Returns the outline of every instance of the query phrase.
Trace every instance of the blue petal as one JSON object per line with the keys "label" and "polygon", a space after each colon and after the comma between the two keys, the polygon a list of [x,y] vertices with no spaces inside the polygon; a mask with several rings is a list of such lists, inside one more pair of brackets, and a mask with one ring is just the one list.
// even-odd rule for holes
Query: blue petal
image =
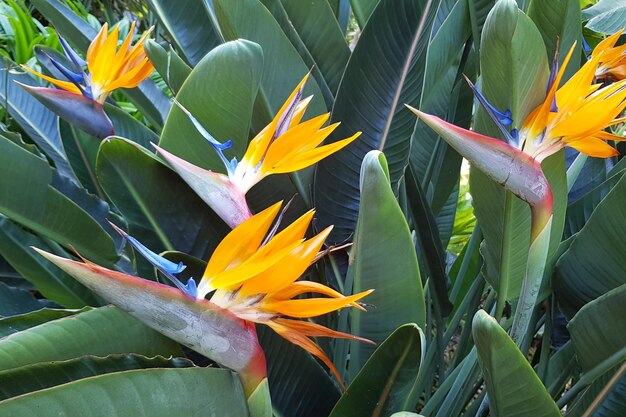
{"label": "blue petal", "polygon": [[193,278],[189,278],[187,284],[183,286],[184,288],[184,292],[189,295],[193,297],[197,297],[198,294],[197,287],[195,280]]}
{"label": "blue petal", "polygon": [[180,262],[177,264],[153,252],[113,223],[109,222],[114,229],[119,233],[147,260],[170,280],[175,285],[182,291],[190,296],[197,297],[197,286],[193,278],[190,277],[186,285],[173,275],[178,274],[185,270],[187,266]]}
{"label": "blue petal", "polygon": [[76,73],[68,69],[63,65],[57,61],[48,54],[44,52],[43,53],[58,70],[70,81],[80,90],[82,94],[91,98],[84,89],[82,85],[84,81],[84,73]]}
{"label": "blue petal", "polygon": [[80,57],[76,53],[69,45],[63,37],[57,32],[57,36],[64,51],[66,56],[78,67],[83,67],[87,65],[87,62]]}
{"label": "blue petal", "polygon": [[[553,59],[548,81],[546,89],[546,93],[552,88],[557,76],[559,68],[559,55],[557,50]],[[551,107],[550,112],[558,112],[558,107],[556,101],[556,95],[551,103]]]}
{"label": "blue petal", "polygon": [[588,43],[587,42],[584,36],[582,38],[582,46],[585,53],[587,54],[591,53],[592,49]]}
{"label": "blue petal", "polygon": [[147,260],[160,271],[167,274],[177,274],[182,272],[186,267],[182,262],[176,263],[172,262],[150,250],[137,240],[112,223],[111,224],[115,229],[119,233]]}
{"label": "blue petal", "polygon": [[465,77],[476,98],[499,129],[502,132],[508,143],[514,142],[514,139],[506,126],[512,125],[513,121],[511,117],[512,113],[508,109],[504,112],[502,112],[497,109],[490,103],[467,77]]}
{"label": "blue petal", "polygon": [[520,145],[519,133],[518,129],[514,128],[513,128],[510,133],[512,138],[512,141],[508,143],[519,149],[520,148],[519,144]]}
{"label": "blue petal", "polygon": [[224,143],[220,142],[212,136],[192,114],[179,102],[175,99],[173,99],[174,103],[186,114],[196,129],[212,146],[226,167],[229,176],[233,176],[237,163],[236,157],[229,161],[227,157],[224,155],[223,151],[232,147],[232,140],[228,140]]}

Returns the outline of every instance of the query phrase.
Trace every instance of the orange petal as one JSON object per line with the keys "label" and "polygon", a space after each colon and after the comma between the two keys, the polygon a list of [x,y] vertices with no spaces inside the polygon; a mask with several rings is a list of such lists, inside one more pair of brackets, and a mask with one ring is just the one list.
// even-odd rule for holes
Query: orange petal
{"label": "orange petal", "polygon": [[271,327],[275,332],[288,341],[304,349],[308,352],[322,361],[331,371],[345,390],[345,386],[342,381],[338,371],[332,362],[318,345],[304,335],[283,325],[271,321],[266,324]]}
{"label": "orange petal", "polygon": [[350,305],[371,293],[374,290],[369,290],[354,295],[340,298],[318,298],[300,299],[270,302],[264,305],[264,309],[282,314],[288,316],[300,318],[305,318],[319,316],[342,308]]}
{"label": "orange petal", "polygon": [[76,85],[71,82],[61,80],[45,75],[34,70],[22,64],[21,67],[31,73],[43,79],[64,90],[72,92],[78,94],[82,94],[80,90]]}
{"label": "orange petal", "polygon": [[[333,289],[323,284],[316,282],[303,280],[301,281],[297,281],[282,289],[273,294],[268,295],[269,298],[277,300],[288,300],[305,293],[317,293],[326,295],[330,297],[339,298],[343,298],[344,295]],[[365,308],[364,308],[356,302],[351,304],[351,306],[359,309],[365,312]]]}
{"label": "orange petal", "polygon": [[95,62],[96,55],[104,43],[107,39],[108,35],[108,23],[106,21],[95,38],[94,38],[89,47],[86,55],[86,59],[89,67],[92,67]]}
{"label": "orange petal", "polygon": [[247,259],[258,250],[269,228],[281,207],[282,201],[275,204],[248,219],[235,228],[225,237],[212,254],[202,279],[211,278],[215,275],[227,269],[232,264],[238,264]]}
{"label": "orange petal", "polygon": [[619,154],[617,150],[609,145],[607,143],[600,139],[592,137],[589,137],[584,139],[568,142],[567,141],[567,145],[585,154],[593,157],[606,158],[618,155]]}
{"label": "orange petal", "polygon": [[285,318],[275,318],[273,321],[309,337],[326,337],[356,340],[371,344],[376,344],[376,343],[368,339],[346,333],[333,330],[319,324],[308,321],[287,319]]}
{"label": "orange petal", "polygon": [[294,249],[280,261],[260,274],[246,281],[241,287],[240,292],[243,296],[255,294],[268,294],[279,290],[291,284],[301,276],[311,264],[333,227],[329,227],[313,238],[304,242]]}
{"label": "orange petal", "polygon": [[293,157],[280,162],[273,167],[272,172],[277,174],[282,173],[294,172],[312,165],[343,148],[351,143],[360,136],[361,132],[357,132],[352,136],[348,138],[319,147],[309,151],[302,152]]}

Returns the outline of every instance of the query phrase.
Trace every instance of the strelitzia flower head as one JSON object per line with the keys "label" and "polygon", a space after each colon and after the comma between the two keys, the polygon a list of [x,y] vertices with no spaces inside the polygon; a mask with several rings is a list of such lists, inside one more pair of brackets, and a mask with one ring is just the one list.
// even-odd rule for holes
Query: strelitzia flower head
{"label": "strelitzia flower head", "polygon": [[144,50],[144,42],[152,30],[148,30],[135,44],[131,45],[132,39],[135,29],[135,22],[132,22],[127,35],[118,49],[119,25],[115,26],[109,35],[108,24],[104,24],[98,34],[89,46],[85,61],[73,50],[60,35],[59,39],[66,56],[71,64],[69,68],[48,55],[51,63],[65,79],[59,79],[43,74],[23,65],[24,69],[47,81],[61,89],[41,88],[21,85],[30,93],[62,117],[93,135],[99,137],[105,137],[113,133],[112,124],[104,112],[102,105],[107,99],[111,92],[119,88],[133,88],[138,86],[154,69]]}
{"label": "strelitzia flower head", "polygon": [[[321,255],[320,250],[332,227],[328,227],[308,240],[304,236],[315,213],[312,209],[279,233],[275,233],[277,225],[270,230],[282,204],[277,203],[247,220],[227,235],[214,252],[198,285],[196,297],[202,299],[210,294],[210,301],[244,320],[267,325],[287,340],[303,348],[323,361],[335,374],[340,381],[339,374],[328,357],[310,338],[321,336],[365,340],[349,334],[338,332],[308,321],[294,320],[319,316],[349,306],[363,309],[357,302],[373,291],[369,290],[350,296],[344,296],[331,288],[313,281],[297,280]],[[325,297],[293,298],[308,293],[320,294]]]}
{"label": "strelitzia flower head", "polygon": [[309,75],[308,73],[301,81],[278,112],[272,122],[253,138],[240,162],[235,158],[229,160],[223,152],[230,147],[231,142],[222,143],[218,141],[183,107],[179,105],[188,116],[196,128],[210,143],[223,161],[226,168],[226,174],[208,171],[195,166],[158,147],[159,152],[181,176],[228,225],[234,227],[251,216],[244,195],[256,184],[269,175],[294,172],[310,166],[331,154],[345,147],[357,138],[361,132],[356,133],[350,137],[328,144],[320,146],[325,139],[335,130],[339,122],[324,127],[330,116],[329,112],[301,123],[301,121],[312,97],[303,98],[303,90]]}
{"label": "strelitzia flower head", "polygon": [[605,132],[605,128],[624,122],[624,118],[618,118],[626,106],[626,80],[607,85],[594,82],[597,71],[606,56],[612,54],[611,42],[603,43],[595,48],[591,58],[561,87],[557,88],[562,78],[566,66],[573,52],[573,47],[565,59],[561,68],[551,82],[545,101],[526,118],[519,133],[523,150],[539,162],[566,146],[571,147],[590,156],[604,158],[617,155],[617,151],[604,141],[609,140],[622,141],[624,137]]}
{"label": "strelitzia flower head", "polygon": [[594,52],[597,51],[602,51],[602,56],[600,60],[600,64],[596,71],[596,78],[601,79],[608,79],[614,81],[618,81],[626,78],[626,44],[614,46],[617,41],[624,31],[621,28],[618,32],[599,43]]}
{"label": "strelitzia flower head", "polygon": [[[191,278],[184,284],[176,277],[187,268],[184,264],[172,262],[153,252],[122,230],[113,225],[135,249],[176,285],[178,289],[105,269],[84,259],[84,263],[69,260],[39,251],[44,256],[98,294],[168,336],[196,350],[223,365],[242,373],[246,390],[251,391],[265,374],[263,353],[258,346],[254,324],[259,323],[268,326],[285,339],[303,348],[324,362],[341,382],[338,372],[324,352],[311,338],[316,337],[347,338],[372,343],[368,340],[330,329],[312,322],[299,320],[319,316],[346,307],[364,308],[357,302],[373,291],[365,291],[348,297],[320,283],[297,279],[324,254],[320,250],[332,227],[328,227],[310,239],[304,237],[314,215],[313,209],[279,232],[281,202],[272,206],[248,219],[229,233],[214,251],[199,282]],[[215,334],[198,334],[198,322]],[[304,294],[319,294],[305,298],[294,298]]]}
{"label": "strelitzia flower head", "polygon": [[590,156],[606,158],[617,154],[616,150],[604,141],[609,140],[622,140],[626,138],[605,132],[605,129],[626,120],[618,117],[626,106],[626,80],[607,85],[595,82],[596,72],[616,41],[616,37],[601,44],[594,50],[591,58],[566,82],[559,88],[565,69],[575,48],[571,48],[560,69],[555,58],[548,85],[545,100],[529,114],[519,129],[510,130],[507,126],[512,124],[510,112],[501,112],[494,108],[470,82],[472,88],[478,100],[503,134],[505,141],[485,136],[453,125],[438,118],[415,109],[410,109],[462,155],[488,176],[529,204],[533,213],[533,237],[542,230],[552,213],[552,192],[541,168],[541,162],[549,156],[568,146]]}

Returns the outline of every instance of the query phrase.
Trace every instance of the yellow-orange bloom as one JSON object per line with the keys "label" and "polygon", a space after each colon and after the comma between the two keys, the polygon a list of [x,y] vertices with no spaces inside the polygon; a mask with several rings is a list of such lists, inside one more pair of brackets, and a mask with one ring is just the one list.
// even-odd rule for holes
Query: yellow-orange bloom
{"label": "yellow-orange bloom", "polygon": [[356,139],[362,132],[358,132],[349,137],[324,146],[319,146],[336,128],[340,123],[335,123],[326,127],[322,126],[329,120],[330,114],[326,113],[300,123],[312,97],[302,99],[302,93],[310,72],[299,83],[268,126],[267,126],[251,141],[243,158],[237,165],[230,178],[244,193],[266,176],[276,174],[294,172],[312,165],[329,155],[341,149]]}
{"label": "yellow-orange bloom", "polygon": [[226,168],[226,174],[211,171],[195,166],[160,147],[154,146],[171,166],[196,192],[229,226],[234,227],[251,216],[245,197],[246,193],[256,184],[268,175],[294,172],[308,167],[343,148],[358,138],[361,132],[357,132],[351,136],[326,145],[321,143],[335,130],[339,123],[323,127],[330,117],[329,113],[324,114],[303,122],[301,121],[312,97],[303,98],[303,88],[310,74],[307,74],[295,88],[269,125],[252,139],[241,161],[229,160],[223,152],[233,144],[229,141],[223,144],[214,138],[188,110],[178,103],[182,111],[186,113],[200,134],[211,144],[222,160]]}
{"label": "yellow-orange bloom", "polygon": [[614,81],[618,81],[626,78],[626,44],[614,46],[617,41],[623,32],[623,28],[616,33],[600,42],[595,49],[594,54],[598,51],[603,51],[603,55],[600,60],[600,64],[596,71],[596,78],[603,79],[607,78]]}
{"label": "yellow-orange bloom", "polygon": [[119,29],[117,25],[113,28],[112,32],[108,35],[108,23],[104,24],[98,34],[89,46],[86,57],[88,73],[84,73],[81,67],[81,73],[70,72],[65,68],[59,68],[58,63],[53,63],[67,76],[68,80],[60,80],[40,73],[25,66],[23,68],[62,89],[74,93],[84,95],[100,103],[104,103],[109,94],[117,88],[134,88],[151,74],[154,68],[146,55],[144,48],[144,42],[151,32],[152,28],[145,33],[138,42],[131,46],[132,38],[136,22],[132,22],[129,32],[118,50]]}
{"label": "yellow-orange bloom", "polygon": [[531,113],[524,122],[519,132],[520,138],[523,142],[523,150],[539,162],[567,145],[592,157],[608,157],[617,155],[617,151],[604,141],[609,140],[622,140],[626,138],[605,132],[606,128],[622,122],[625,118],[617,118],[626,106],[626,79],[605,86],[595,82],[596,75],[601,63],[614,56],[614,44],[619,36],[619,33],[608,38],[596,47],[591,57],[562,87],[558,88],[565,69],[575,48],[571,48],[549,89],[544,102]]}
{"label": "yellow-orange bloom", "polygon": [[[335,331],[314,323],[293,319],[316,317],[349,306],[363,308],[356,302],[373,291],[366,291],[350,296],[344,296],[331,288],[316,282],[297,280],[315,260],[332,227],[327,228],[309,240],[304,237],[314,214],[313,209],[274,236],[270,228],[280,210],[281,203],[277,203],[247,220],[230,232],[214,251],[198,286],[196,297],[203,300],[210,293],[210,301],[244,320],[267,325],[287,340],[303,348],[323,361],[339,379],[339,374],[330,360],[311,338],[319,336],[345,338],[368,341],[352,335]],[[294,299],[294,297],[308,293],[316,293],[325,296]]]}

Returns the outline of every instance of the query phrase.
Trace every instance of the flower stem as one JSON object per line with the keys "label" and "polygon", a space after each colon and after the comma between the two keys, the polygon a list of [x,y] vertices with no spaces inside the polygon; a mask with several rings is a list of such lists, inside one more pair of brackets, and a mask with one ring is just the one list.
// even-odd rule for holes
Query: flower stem
{"label": "flower stem", "polygon": [[518,346],[522,346],[524,340],[531,326],[531,320],[533,311],[537,301],[547,261],[553,215],[550,215],[543,227],[538,233],[532,233],[534,238],[531,242],[526,270],[526,274],[522,284],[518,305],[514,316],[511,331],[511,337]]}

